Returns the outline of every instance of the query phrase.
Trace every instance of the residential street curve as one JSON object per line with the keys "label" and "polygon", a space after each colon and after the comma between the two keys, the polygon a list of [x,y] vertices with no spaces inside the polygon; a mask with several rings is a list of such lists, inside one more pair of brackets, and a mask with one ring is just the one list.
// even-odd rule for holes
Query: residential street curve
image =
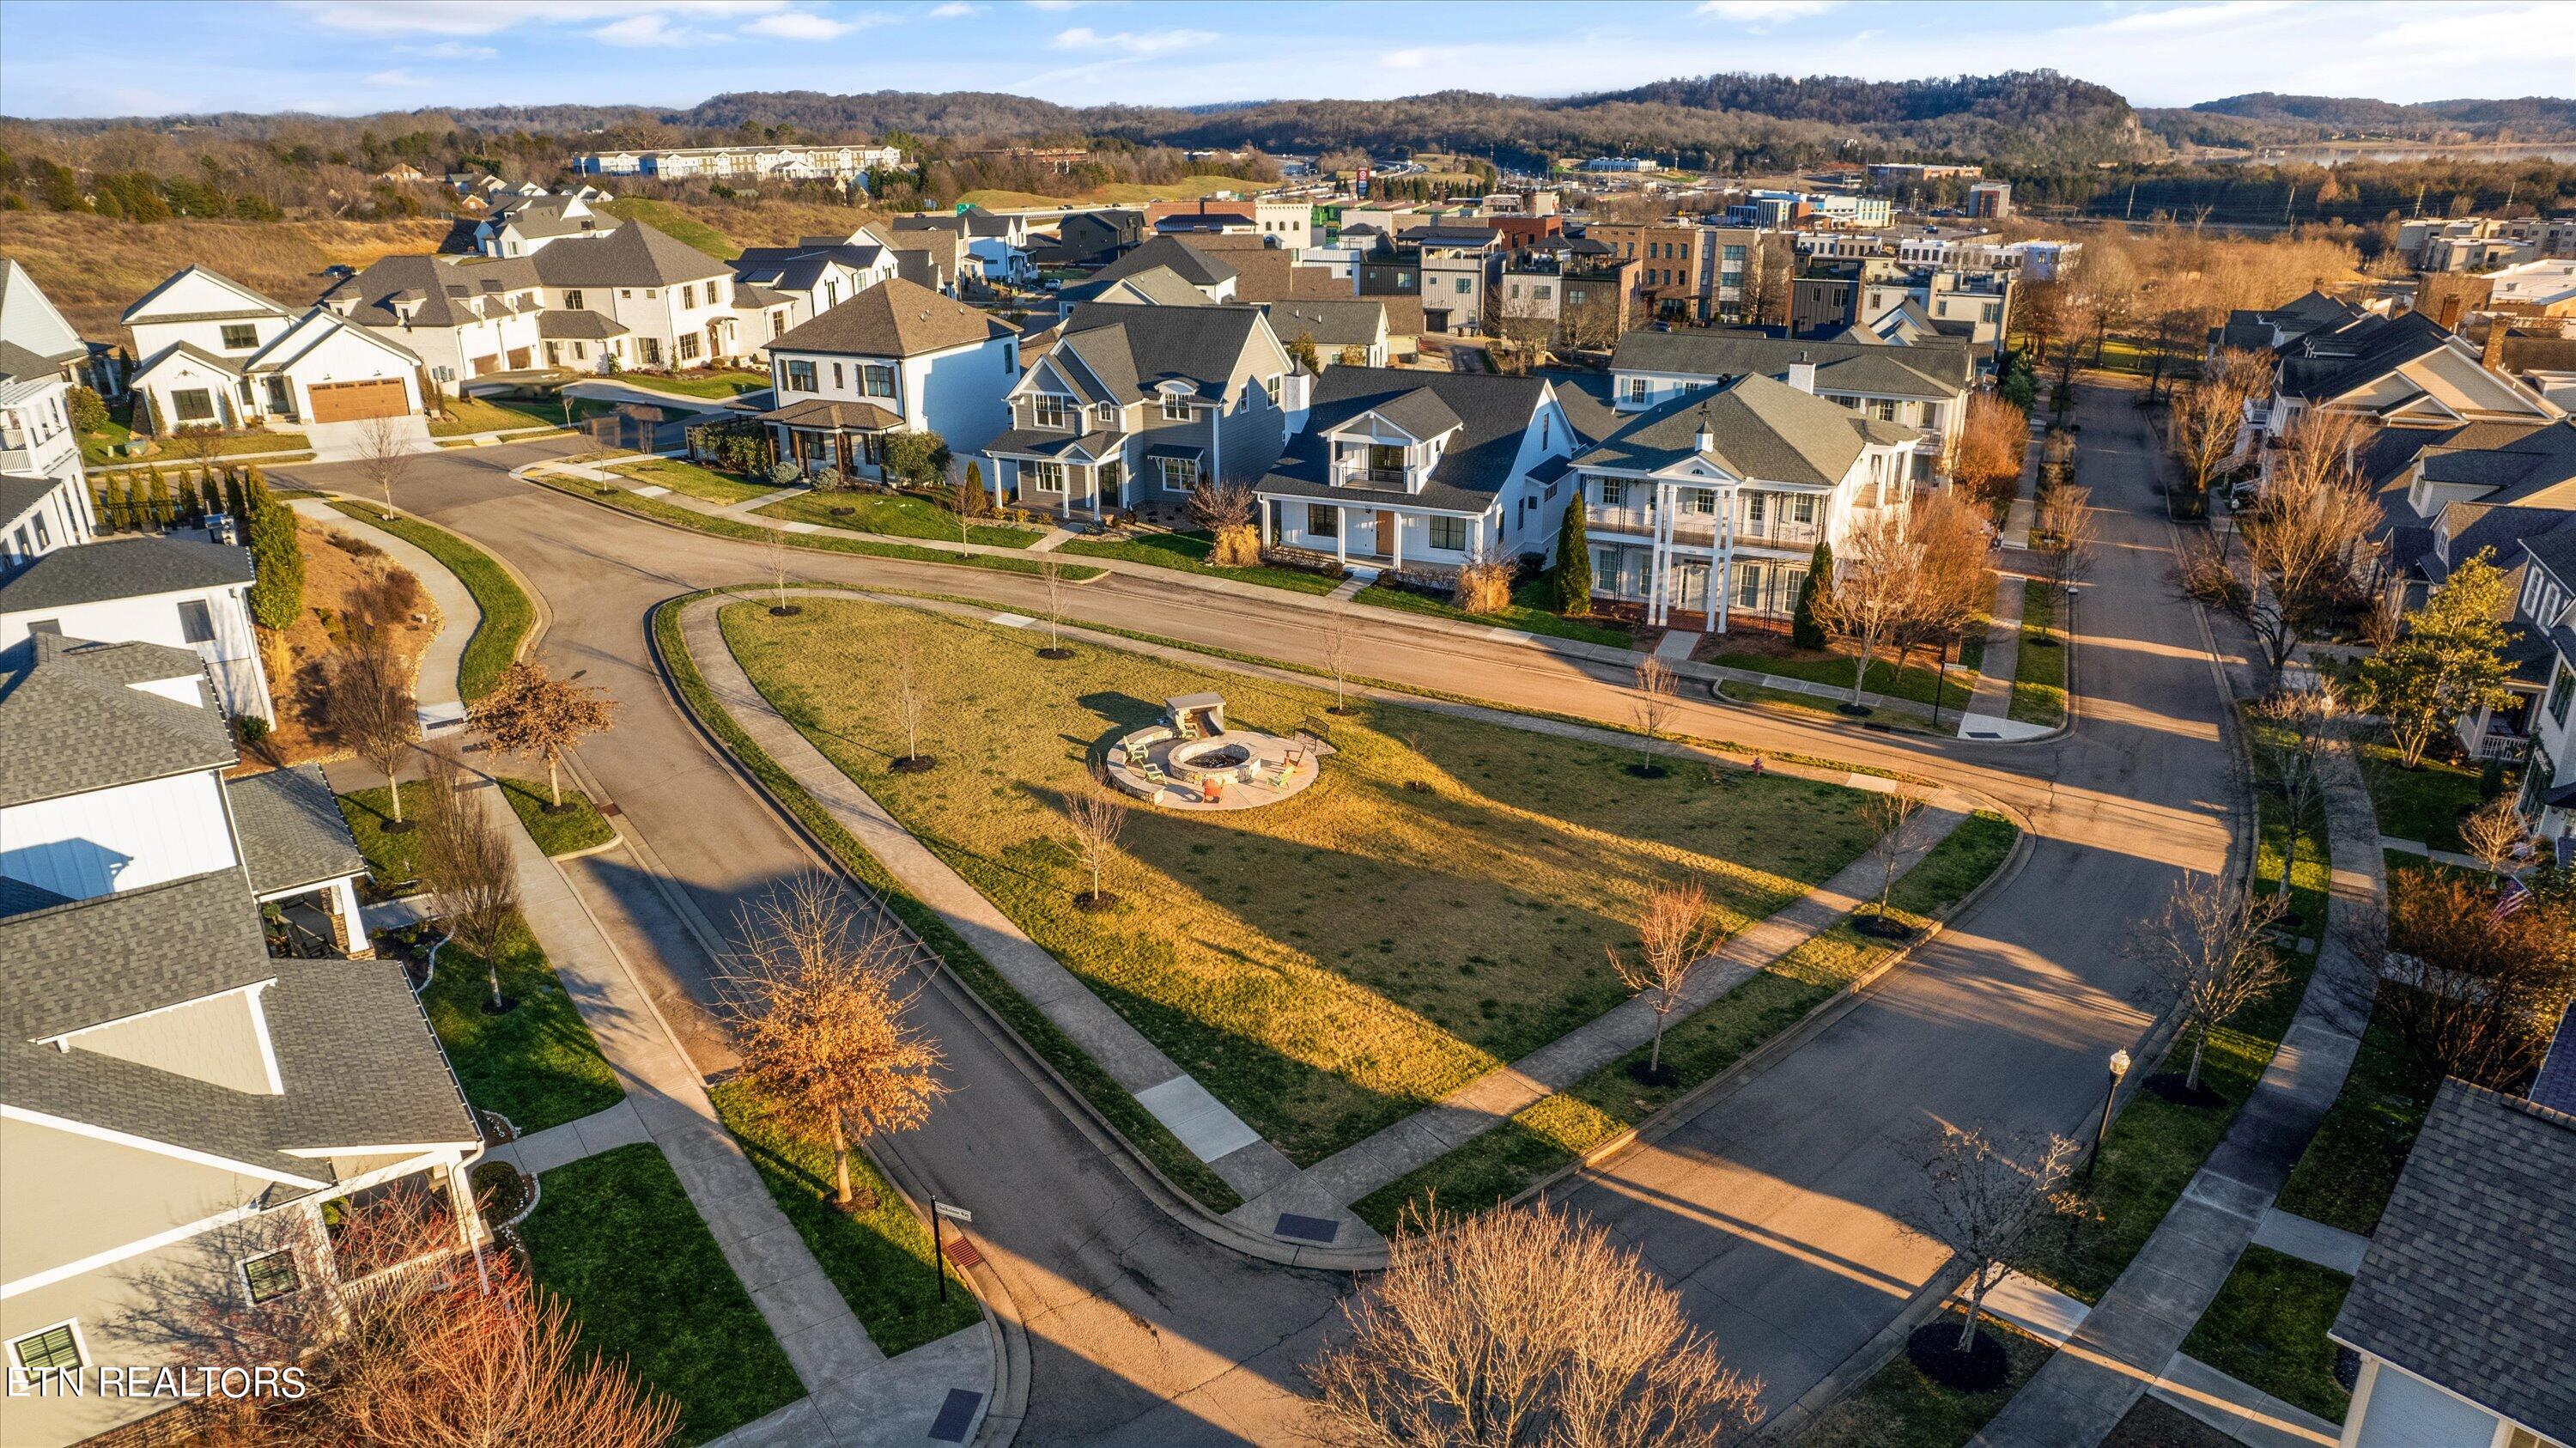
{"label": "residential street curve", "polygon": [[[1917,1145],[1933,1121],[2076,1133],[2099,1108],[2105,1055],[2145,1032],[2125,943],[2181,872],[2224,869],[2238,793],[2204,634],[2163,583],[2172,537],[2153,487],[2156,458],[2125,391],[2082,389],[2082,478],[2102,512],[2103,558],[2076,616],[2078,725],[2058,741],[2016,746],[1869,734],[1701,701],[1679,709],[1675,732],[1922,773],[2007,801],[2039,836],[2024,868],[1864,1001],[1778,1065],[1572,1189],[1566,1198],[1642,1247],[1739,1369],[1762,1376],[1771,1410],[1794,1400],[1878,1332],[1937,1268],[1939,1255],[1902,1235],[1894,1219],[1918,1191]],[[968,1010],[926,994],[924,1023],[946,1050],[956,1091],[891,1152],[919,1183],[974,1208],[976,1238],[1009,1288],[1031,1339],[1031,1385],[1022,1441],[1178,1444],[1294,1438],[1296,1365],[1328,1323],[1345,1278],[1246,1262],[1179,1227],[1143,1196]],[[538,655],[620,700],[617,726],[578,757],[636,845],[577,863],[576,885],[703,1068],[728,1061],[703,1012],[711,937],[722,937],[739,904],[813,861],[797,837],[712,753],[664,690],[646,643],[650,608],[675,594],[763,575],[756,546],[657,526],[510,477],[507,469],[579,445],[571,441],[425,455],[396,502],[484,544],[535,586],[551,615]],[[1624,721],[1623,672],[1516,645],[1424,632],[1389,614],[1354,630],[1354,673],[1531,708]],[[1321,663],[1311,599],[1246,599],[1156,579],[1114,574],[1068,592],[1072,616],[1293,662]],[[798,575],[978,597],[1043,613],[1043,585],[1015,574],[802,552]],[[354,488],[347,469],[320,466],[299,479]]]}

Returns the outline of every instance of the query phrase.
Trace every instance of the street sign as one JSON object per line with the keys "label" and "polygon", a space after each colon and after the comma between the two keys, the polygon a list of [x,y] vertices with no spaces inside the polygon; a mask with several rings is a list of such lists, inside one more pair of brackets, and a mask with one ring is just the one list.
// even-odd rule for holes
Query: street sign
{"label": "street sign", "polygon": [[934,1202],[934,1211],[940,1216],[963,1222],[972,1223],[973,1215],[969,1209],[949,1203]]}

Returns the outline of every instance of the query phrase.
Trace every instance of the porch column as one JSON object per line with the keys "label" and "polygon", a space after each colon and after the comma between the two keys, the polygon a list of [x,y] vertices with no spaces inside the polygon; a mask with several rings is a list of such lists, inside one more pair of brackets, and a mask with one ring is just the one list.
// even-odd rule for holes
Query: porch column
{"label": "porch column", "polygon": [[1336,504],[1336,521],[1335,548],[1337,562],[1346,568],[1348,559],[1348,538],[1350,509],[1346,506]]}
{"label": "porch column", "polygon": [[1722,576],[1723,571],[1717,554],[1713,548],[1708,568],[1703,611],[1703,633],[1715,631],[1717,611],[1725,595],[1726,581]]}
{"label": "porch column", "polygon": [[1389,535],[1390,569],[1401,571],[1402,553],[1401,549],[1403,516],[1400,512],[1388,510],[1391,521],[1388,531]]}
{"label": "porch column", "polygon": [[1733,564],[1731,541],[1726,547],[1712,553],[1712,573],[1718,580],[1715,632],[1727,632],[1732,583],[1730,576]]}
{"label": "porch column", "polygon": [[1092,515],[1095,521],[1101,518],[1102,512],[1099,472],[1096,463],[1086,469],[1089,475]]}
{"label": "porch column", "polygon": [[1006,490],[1002,474],[1003,460],[987,458],[992,464],[989,476],[989,487],[992,497],[992,505],[997,511],[1005,506],[1005,494]]}
{"label": "porch column", "polygon": [[372,944],[364,928],[356,894],[351,880],[341,879],[330,887],[328,912],[336,944],[352,959],[374,959]]}
{"label": "porch column", "polygon": [[1470,543],[1471,545],[1470,558],[1479,558],[1483,555],[1485,544],[1485,517],[1480,515],[1473,520]]}
{"label": "porch column", "polygon": [[1280,541],[1277,531],[1276,499],[1265,496],[1259,499],[1261,511],[1261,538],[1265,544],[1275,544]]}

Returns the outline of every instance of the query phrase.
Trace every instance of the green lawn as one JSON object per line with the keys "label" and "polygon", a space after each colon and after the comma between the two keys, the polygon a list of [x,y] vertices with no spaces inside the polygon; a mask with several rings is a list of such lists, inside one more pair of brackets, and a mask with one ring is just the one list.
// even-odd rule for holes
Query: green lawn
{"label": "green lawn", "polygon": [[505,800],[539,848],[551,858],[572,854],[607,844],[616,838],[616,832],[583,790],[566,783],[561,791],[565,810],[559,814],[547,811],[553,796],[545,780],[499,779]]}
{"label": "green lawn", "polygon": [[512,662],[535,621],[535,606],[513,577],[492,557],[454,533],[403,514],[390,514],[373,505],[333,498],[332,506],[343,514],[364,520],[425,550],[458,577],[475,600],[482,617],[461,655],[458,670],[458,692],[470,702],[487,693]]}
{"label": "green lawn", "polygon": [[[1957,1448],[1971,1440],[2053,1353],[2043,1341],[1988,1317],[1981,1322],[1980,1332],[2000,1335],[2011,1367],[2005,1384],[1985,1393],[1968,1393],[1946,1387],[1923,1375],[1902,1352],[1853,1392],[1830,1406],[1790,1441],[1792,1448]],[[1963,1314],[1945,1309],[1940,1318],[1955,1330]]]}
{"label": "green lawn", "polygon": [[[1765,916],[1860,853],[1870,840],[1854,791],[1775,776],[1713,787],[1697,769],[1641,781],[1627,774],[1631,753],[1380,702],[1329,722],[1336,749],[1319,784],[1286,805],[1205,818],[1128,808],[1111,886],[1131,903],[1095,916],[1072,905],[1079,882],[1057,801],[1086,783],[1085,755],[1114,735],[1156,721],[1163,698],[1218,687],[1240,725],[1285,734],[1325,714],[1330,694],[1082,644],[1074,658],[1033,669],[1026,636],[977,622],[834,599],[782,620],[749,603],[724,610],[724,633],[756,683],[821,749],[1024,929],[1293,1159],[1310,1162],[1593,1017],[1625,996],[1606,960],[1651,885],[1689,874],[1705,882],[1724,920]],[[943,762],[929,774],[898,774],[887,651],[901,637],[935,663],[921,748]]]}
{"label": "green lawn", "polygon": [[1219,566],[1205,561],[1213,546],[1208,534],[1190,533],[1147,534],[1116,540],[1075,538],[1062,545],[1058,552],[1083,556],[1113,558],[1191,573],[1309,594],[1324,594],[1337,587],[1342,580],[1318,573],[1269,565]]}
{"label": "green lawn", "polygon": [[626,372],[617,373],[612,380],[644,389],[700,398],[721,400],[770,387],[773,380],[765,373],[731,370],[709,370],[667,375]]}
{"label": "green lawn", "polygon": [[[386,788],[379,786],[339,795],[339,807],[366,862],[377,896],[395,899],[418,891],[416,855],[418,832],[388,830],[392,820],[393,795]],[[426,784],[416,780],[401,787],[406,820],[414,820],[430,796]]]}
{"label": "green lawn", "polygon": [[2275,1203],[2282,1210],[2365,1235],[2374,1230],[2439,1084],[2440,1071],[2423,1066],[2404,1048],[2391,1017],[2390,994],[2404,988],[2384,982],[2349,1077]]}
{"label": "green lawn", "polygon": [[624,1362],[636,1377],[669,1395],[681,1408],[681,1441],[701,1443],[806,1396],[793,1367],[657,1146],[638,1142],[542,1173],[539,1202],[520,1229],[537,1283],[564,1298],[581,1324],[583,1350]]}
{"label": "green lawn", "polygon": [[513,924],[499,961],[502,993],[519,1004],[500,1017],[486,1013],[489,989],[483,962],[453,943],[439,949],[434,977],[421,996],[423,1007],[472,1104],[503,1113],[522,1134],[574,1120],[616,1104],[625,1094],[555,972],[523,925]]}
{"label": "green lawn", "polygon": [[933,1270],[931,1233],[862,1151],[851,1154],[853,1188],[876,1191],[878,1207],[861,1215],[844,1214],[827,1200],[835,1179],[828,1139],[779,1116],[749,1083],[737,1079],[712,1089],[719,1115],[759,1170],[772,1196],[865,1327],[872,1342],[891,1357],[977,1323],[981,1315],[975,1296],[951,1270],[946,1303],[941,1303]]}
{"label": "green lawn", "polygon": [[2460,817],[2481,803],[2480,774],[2476,769],[2427,758],[2419,768],[2409,770],[2399,763],[2399,753],[2387,744],[2374,742],[2362,746],[2362,775],[2373,799],[2382,836],[2419,841],[2436,850],[2461,851],[2464,847],[2457,829]]}
{"label": "green lawn", "polygon": [[768,495],[779,490],[762,483],[730,476],[696,464],[678,460],[656,458],[641,462],[615,466],[609,470],[644,484],[661,486],[705,501],[729,505]]}
{"label": "green lawn", "polygon": [[[570,425],[559,399],[521,399],[489,395],[485,397],[451,397],[445,407],[453,416],[428,424],[432,437],[458,437],[472,434],[543,426],[561,428]],[[575,399],[571,424],[614,410],[613,405],[586,399]]]}
{"label": "green lawn", "polygon": [[[2241,1011],[2211,1035],[2202,1070],[2202,1084],[2220,1095],[2220,1104],[2205,1108],[2176,1104],[2151,1091],[2139,1090],[2118,1114],[2096,1164],[2085,1214],[2066,1217],[2066,1231],[2044,1231],[2016,1263],[2022,1270],[2089,1303],[2096,1301],[2149,1237],[2227,1128],[2268,1064],[2295,1013],[2315,957],[2285,949],[2282,956],[2290,978],[2269,997]],[[2273,779],[2263,728],[2249,715],[2246,723],[2256,762],[2257,835],[2256,878],[2263,888],[2278,889],[2287,874],[2292,909],[2302,917],[2299,933],[2322,940],[2329,870],[2322,813],[2314,810],[2294,836]],[[2179,1073],[2186,1068],[2191,1044],[2179,1040],[2155,1069]]]}
{"label": "green lawn", "polygon": [[[128,441],[132,435],[113,420],[105,432],[81,435],[83,461],[90,466],[128,466],[147,461],[167,466],[191,464],[193,454],[175,436],[154,440],[150,450],[139,459],[110,451]],[[293,451],[309,451],[311,444],[307,435],[296,431],[252,429],[224,433],[217,441],[216,456],[225,457]]]}
{"label": "green lawn", "polygon": [[[656,498],[641,497],[622,487],[601,488],[581,480],[539,476],[528,480],[569,495],[592,501],[635,516],[712,535],[754,542],[784,541],[789,547],[1037,574],[1045,566],[1042,559],[990,554],[969,554],[926,546],[828,534],[781,535],[778,530],[729,518],[707,516]],[[1088,581],[1101,571],[1077,564],[1063,570],[1066,581]]]}
{"label": "green lawn", "polygon": [[[954,544],[960,540],[956,513],[941,504],[917,495],[850,491],[836,492],[808,491],[754,510],[766,516],[811,523],[821,527],[854,532],[919,538]],[[969,522],[964,541],[985,546],[1024,548],[1041,539],[1044,533],[1016,527]],[[834,508],[851,509],[847,516],[835,514]]]}
{"label": "green lawn", "polygon": [[1437,616],[1482,626],[1496,627],[1623,648],[1629,647],[1633,639],[1627,627],[1609,618],[1591,620],[1567,618],[1548,609],[1541,600],[1551,586],[1543,579],[1534,579],[1515,590],[1511,606],[1491,614],[1471,614],[1445,601],[1410,591],[1373,584],[1355,594],[1356,602],[1388,609]]}
{"label": "green lawn", "polygon": [[[1382,1231],[1394,1230],[1408,1203],[1419,1204],[1433,1195],[1449,1210],[1477,1211],[1510,1199],[1536,1181],[1648,1117],[1801,1019],[1897,947],[1857,932],[1847,919],[1822,932],[1699,1013],[1668,1027],[1662,1057],[1675,1079],[1663,1087],[1640,1084],[1628,1071],[1647,1057],[1642,1049],[1594,1072],[1570,1089],[1534,1103],[1507,1122],[1354,1203],[1354,1212]],[[1898,882],[1889,899],[1893,911],[1918,927],[1945,916],[2007,857],[2019,832],[1999,816],[1980,814],[1965,821]]]}
{"label": "green lawn", "polygon": [[2259,1245],[2250,1245],[2184,1342],[2182,1351],[2214,1368],[2333,1423],[2342,1423],[2351,1400],[2332,1374],[2337,1351],[2326,1335],[2352,1284],[2351,1276]]}
{"label": "green lawn", "polygon": [[1044,1015],[1015,991],[940,915],[909,894],[882,865],[740,728],[708,689],[679,632],[678,613],[694,595],[666,602],[652,614],[654,637],[685,703],[737,760],[828,850],[840,865],[869,886],[947,968],[957,973],[1008,1027],[1049,1063],[1118,1133],[1174,1185],[1219,1214],[1240,1206],[1242,1199]]}
{"label": "green lawn", "polygon": [[[1854,671],[1852,657],[1793,659],[1754,653],[1727,652],[1702,660],[1720,666],[1826,684],[1848,691]],[[1863,687],[1870,692],[1926,705],[1932,705],[1943,672],[1932,666],[1909,664],[1900,671],[1888,658],[1872,659]],[[1941,696],[1944,709],[1958,711],[1973,692],[1979,676],[1973,669],[1954,663],[1947,671],[1947,692]]]}
{"label": "green lawn", "polygon": [[80,447],[84,463],[93,467],[109,464],[121,456],[121,449],[131,438],[131,399],[125,401],[107,403],[109,417],[101,431],[80,433]]}
{"label": "green lawn", "polygon": [[667,202],[641,197],[623,197],[600,204],[597,209],[624,220],[643,221],[686,245],[722,261],[737,256],[743,248],[731,237],[714,226],[694,219]]}
{"label": "green lawn", "polygon": [[[1719,696],[1733,702],[1794,709],[1832,717],[1836,722],[1873,724],[1914,732],[1935,733],[1928,718],[1894,706],[1872,706],[1865,715],[1844,715],[1835,699],[1728,680],[1718,684]],[[1954,710],[1945,716],[1944,734],[1954,728],[1959,714]]]}
{"label": "green lawn", "polygon": [[2064,721],[2066,707],[2066,682],[2069,647],[2065,633],[2056,626],[2057,601],[2052,588],[2034,582],[2026,587],[2015,675],[2008,714],[2011,720],[2054,726]]}

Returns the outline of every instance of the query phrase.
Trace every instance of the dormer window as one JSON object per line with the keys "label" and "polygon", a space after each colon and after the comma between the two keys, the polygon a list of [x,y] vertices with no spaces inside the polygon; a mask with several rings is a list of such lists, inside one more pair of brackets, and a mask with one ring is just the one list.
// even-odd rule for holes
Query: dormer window
{"label": "dormer window", "polygon": [[1193,413],[1190,399],[1183,394],[1165,393],[1161,402],[1161,416],[1168,421],[1188,421]]}
{"label": "dormer window", "polygon": [[257,346],[256,326],[252,324],[224,324],[221,329],[221,344],[224,350],[231,351],[251,350]]}
{"label": "dormer window", "polygon": [[1032,396],[1033,425],[1040,428],[1069,431],[1073,425],[1074,408],[1071,399],[1055,394],[1039,393]]}
{"label": "dormer window", "polygon": [[583,292],[577,289],[571,289],[564,292],[564,305],[567,310],[584,310]]}

